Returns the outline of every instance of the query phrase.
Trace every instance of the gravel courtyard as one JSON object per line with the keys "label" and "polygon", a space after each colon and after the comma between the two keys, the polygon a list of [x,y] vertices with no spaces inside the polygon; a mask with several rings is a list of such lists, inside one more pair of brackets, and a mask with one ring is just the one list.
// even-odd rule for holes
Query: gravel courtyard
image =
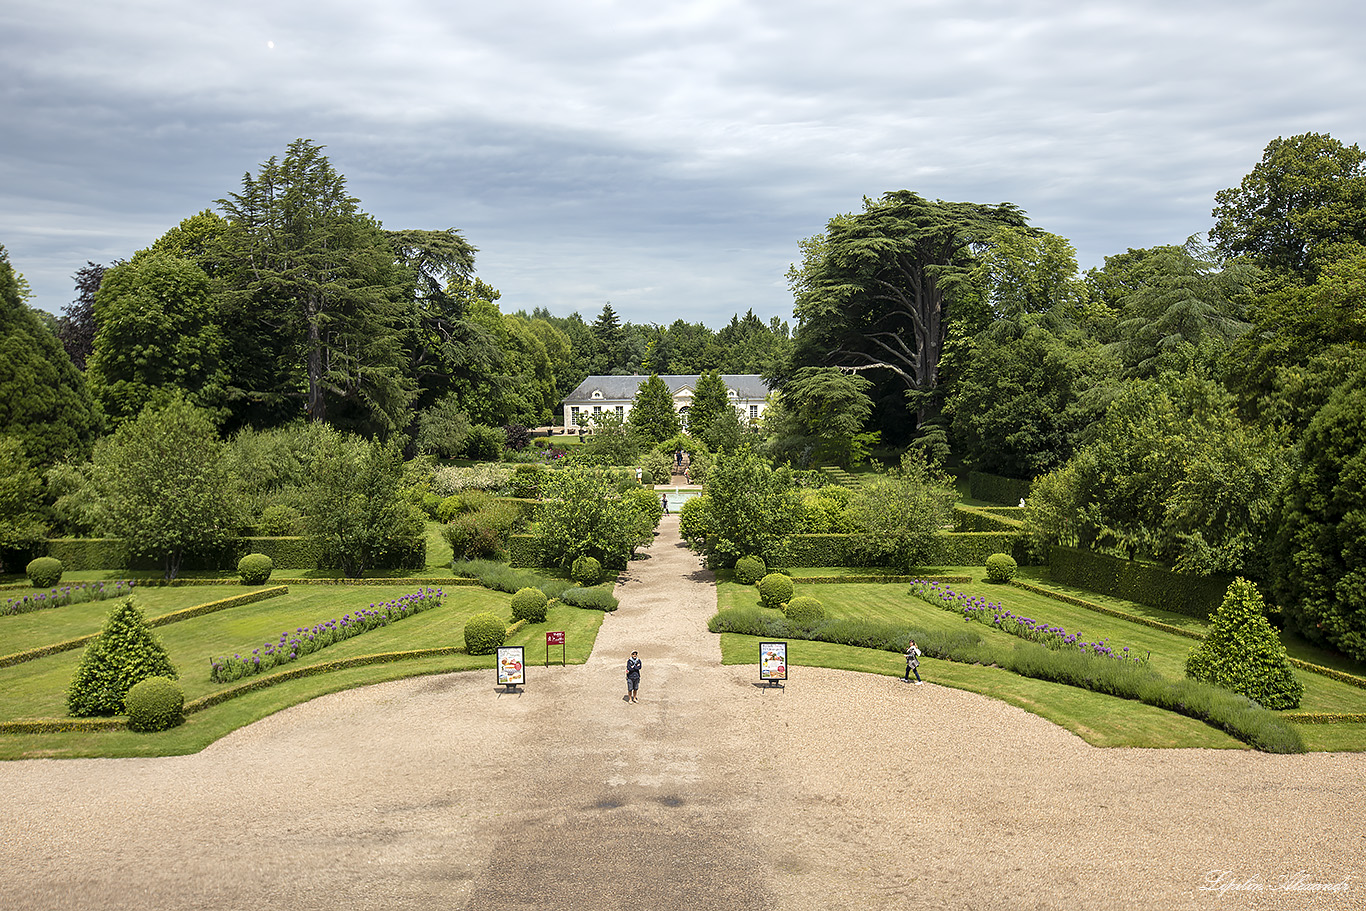
{"label": "gravel courtyard", "polygon": [[[721,667],[718,640],[704,628],[716,605],[711,577],[678,539],[676,516],[666,518],[648,558],[633,563],[587,665],[529,670],[525,692],[507,695],[488,672],[417,678],[322,697],[239,730],[194,757],[0,762],[0,907],[19,909],[175,909],[269,907],[284,909],[723,909],[1366,908],[1366,755],[1273,756],[1244,751],[1098,749],[1035,715],[974,694],[868,675],[797,667],[782,691],[758,687],[755,667]],[[633,648],[645,661],[638,705],[624,702],[624,661]]]}

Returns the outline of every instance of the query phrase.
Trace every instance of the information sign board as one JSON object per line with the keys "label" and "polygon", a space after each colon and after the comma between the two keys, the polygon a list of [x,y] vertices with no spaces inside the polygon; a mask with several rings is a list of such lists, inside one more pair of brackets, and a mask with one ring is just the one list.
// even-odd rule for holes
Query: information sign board
{"label": "information sign board", "polygon": [[787,642],[761,642],[759,646],[759,665],[760,679],[764,681],[775,682],[785,681],[788,677],[787,668]]}
{"label": "information sign board", "polygon": [[496,661],[497,673],[497,684],[507,686],[516,686],[525,684],[525,674],[524,651],[523,646],[502,646],[497,649]]}

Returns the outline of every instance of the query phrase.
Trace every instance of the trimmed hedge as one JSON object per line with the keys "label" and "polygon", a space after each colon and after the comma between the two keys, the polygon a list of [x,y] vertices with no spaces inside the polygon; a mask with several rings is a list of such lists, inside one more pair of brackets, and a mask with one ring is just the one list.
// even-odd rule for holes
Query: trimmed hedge
{"label": "trimmed hedge", "polygon": [[971,471],[968,476],[969,496],[974,499],[1013,506],[1021,500],[1029,496],[1033,481],[1010,478],[976,471]]}
{"label": "trimmed hedge", "polygon": [[1021,516],[1023,511],[1017,507],[985,508],[957,504],[954,508],[954,532],[1022,532],[1024,525]]}
{"label": "trimmed hedge", "polygon": [[1056,582],[1206,620],[1218,609],[1232,580],[1229,576],[1219,575],[1203,577],[1177,573],[1159,566],[1134,562],[1083,549],[1055,546],[1049,550],[1050,577]]}
{"label": "trimmed hedge", "polygon": [[[926,565],[939,566],[982,565],[991,554],[1001,552],[1012,554],[1018,562],[1025,565],[1027,557],[1019,531],[991,531],[987,532],[943,532],[936,535]],[[858,545],[862,536],[853,534],[797,534],[790,537],[784,563],[788,567],[847,566],[854,567],[869,565],[858,554]]]}
{"label": "trimmed hedge", "polygon": [[514,534],[509,536],[508,544],[509,558],[509,565],[518,568],[534,568],[544,566],[544,555],[538,539],[535,535],[525,534]]}

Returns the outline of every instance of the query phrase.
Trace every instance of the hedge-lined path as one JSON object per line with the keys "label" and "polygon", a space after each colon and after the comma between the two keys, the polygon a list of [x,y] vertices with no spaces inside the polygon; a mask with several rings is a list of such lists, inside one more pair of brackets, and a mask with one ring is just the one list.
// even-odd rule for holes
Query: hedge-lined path
{"label": "hedge-lined path", "polygon": [[[677,538],[677,517],[668,517],[648,559],[633,562],[587,665],[532,669],[523,695],[504,695],[487,671],[399,681],[323,697],[239,730],[194,757],[0,763],[0,896],[13,908],[156,909],[263,906],[293,909],[698,908],[1359,908],[1366,904],[1366,757],[1354,755],[1271,756],[1242,751],[1096,749],[1046,721],[1000,702],[932,685],[911,687],[889,678],[798,667],[784,692],[758,689],[754,667],[720,667],[718,642],[703,626],[716,605],[711,580]],[[624,661],[634,647],[645,661],[639,705],[624,703]],[[1301,870],[1304,885],[1348,883],[1345,893],[1273,889]],[[1226,871],[1228,882],[1261,884],[1261,891],[1202,890],[1211,871]]]}

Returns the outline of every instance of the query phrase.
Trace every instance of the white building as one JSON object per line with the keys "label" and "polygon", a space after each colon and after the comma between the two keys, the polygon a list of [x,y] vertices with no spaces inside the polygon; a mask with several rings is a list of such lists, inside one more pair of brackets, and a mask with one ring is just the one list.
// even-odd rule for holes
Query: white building
{"label": "white building", "polygon": [[[628,416],[639,387],[649,377],[634,375],[630,376],[589,376],[567,396],[564,402],[564,425],[567,431],[575,429],[581,415],[591,421],[593,415],[611,411],[624,421]],[[743,421],[754,423],[763,415],[770,390],[766,382],[758,375],[721,375],[729,399]],[[663,375],[659,378],[668,386],[681,421],[685,428],[695,389],[701,375]]]}

